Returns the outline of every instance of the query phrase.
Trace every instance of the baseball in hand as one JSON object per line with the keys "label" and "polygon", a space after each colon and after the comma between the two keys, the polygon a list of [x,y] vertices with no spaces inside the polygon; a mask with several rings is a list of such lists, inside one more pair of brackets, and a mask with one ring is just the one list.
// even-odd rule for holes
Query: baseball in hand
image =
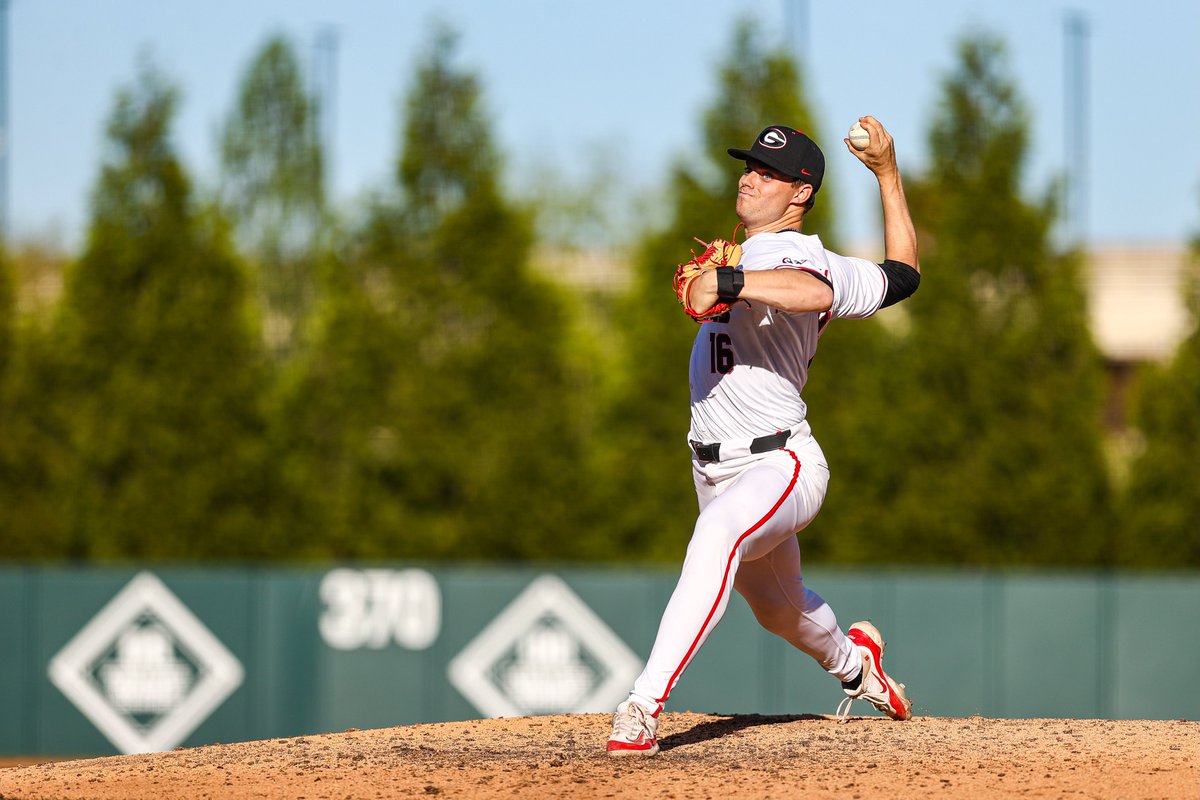
{"label": "baseball in hand", "polygon": [[857,120],[850,129],[848,137],[852,145],[859,150],[863,150],[869,145],[870,139],[869,133],[864,129]]}

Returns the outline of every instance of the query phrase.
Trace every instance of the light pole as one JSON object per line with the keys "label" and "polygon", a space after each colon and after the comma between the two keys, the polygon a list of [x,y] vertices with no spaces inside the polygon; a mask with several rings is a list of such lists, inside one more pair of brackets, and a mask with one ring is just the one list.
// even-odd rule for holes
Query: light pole
{"label": "light pole", "polygon": [[1067,168],[1067,187],[1064,193],[1066,212],[1064,220],[1070,242],[1077,245],[1087,244],[1087,197],[1090,126],[1088,104],[1089,73],[1088,66],[1088,47],[1089,27],[1087,17],[1081,11],[1068,11],[1064,23],[1065,67],[1064,139]]}
{"label": "light pole", "polygon": [[8,189],[10,143],[8,114],[9,94],[9,39],[8,32],[9,0],[0,0],[0,241],[6,241],[9,234]]}
{"label": "light pole", "polygon": [[324,190],[327,198],[333,195],[334,167],[335,105],[338,35],[336,29],[331,25],[322,25],[315,34],[313,58],[314,63],[313,74],[314,94],[317,102],[316,115],[318,123],[317,133],[322,145],[323,173]]}
{"label": "light pole", "polygon": [[809,19],[809,11],[808,0],[785,0],[785,7],[787,20],[785,28],[788,40],[785,50],[795,55],[797,61],[803,63],[807,55]]}

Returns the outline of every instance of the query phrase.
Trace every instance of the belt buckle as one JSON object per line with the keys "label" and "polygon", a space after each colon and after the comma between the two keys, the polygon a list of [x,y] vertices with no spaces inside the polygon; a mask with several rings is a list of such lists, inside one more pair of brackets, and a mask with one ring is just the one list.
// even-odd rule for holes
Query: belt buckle
{"label": "belt buckle", "polygon": [[705,444],[694,441],[690,441],[693,450],[699,459],[706,462],[715,462],[719,460],[719,453],[720,443],[715,443]]}
{"label": "belt buckle", "polygon": [[773,434],[756,438],[750,445],[750,452],[753,454],[759,454],[779,449],[785,446],[790,436],[790,431],[782,430]]}

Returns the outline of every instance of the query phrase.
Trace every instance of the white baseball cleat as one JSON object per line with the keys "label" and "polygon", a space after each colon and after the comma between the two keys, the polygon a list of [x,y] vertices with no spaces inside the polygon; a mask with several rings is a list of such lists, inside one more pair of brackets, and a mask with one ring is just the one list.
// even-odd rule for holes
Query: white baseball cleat
{"label": "white baseball cleat", "polygon": [[656,735],[657,720],[636,703],[628,700],[618,706],[613,718],[613,727],[607,745],[607,754],[614,757],[635,756],[653,756],[660,750]]}
{"label": "white baseball cleat", "polygon": [[904,684],[897,683],[884,672],[882,662],[885,643],[878,629],[870,621],[855,622],[847,632],[847,636],[859,649],[862,655],[862,670],[860,683],[855,689],[843,688],[847,696],[839,705],[837,712],[838,721],[843,722],[847,719],[853,700],[864,699],[893,720],[909,720],[912,716],[912,701],[906,696]]}

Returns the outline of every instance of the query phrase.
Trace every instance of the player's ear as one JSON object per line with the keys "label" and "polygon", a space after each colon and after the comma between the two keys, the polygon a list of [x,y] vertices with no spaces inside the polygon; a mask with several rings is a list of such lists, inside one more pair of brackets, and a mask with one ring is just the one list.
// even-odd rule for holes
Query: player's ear
{"label": "player's ear", "polygon": [[792,202],[797,205],[803,205],[807,203],[812,196],[813,192],[813,188],[811,184],[799,181],[794,184],[795,189]]}

